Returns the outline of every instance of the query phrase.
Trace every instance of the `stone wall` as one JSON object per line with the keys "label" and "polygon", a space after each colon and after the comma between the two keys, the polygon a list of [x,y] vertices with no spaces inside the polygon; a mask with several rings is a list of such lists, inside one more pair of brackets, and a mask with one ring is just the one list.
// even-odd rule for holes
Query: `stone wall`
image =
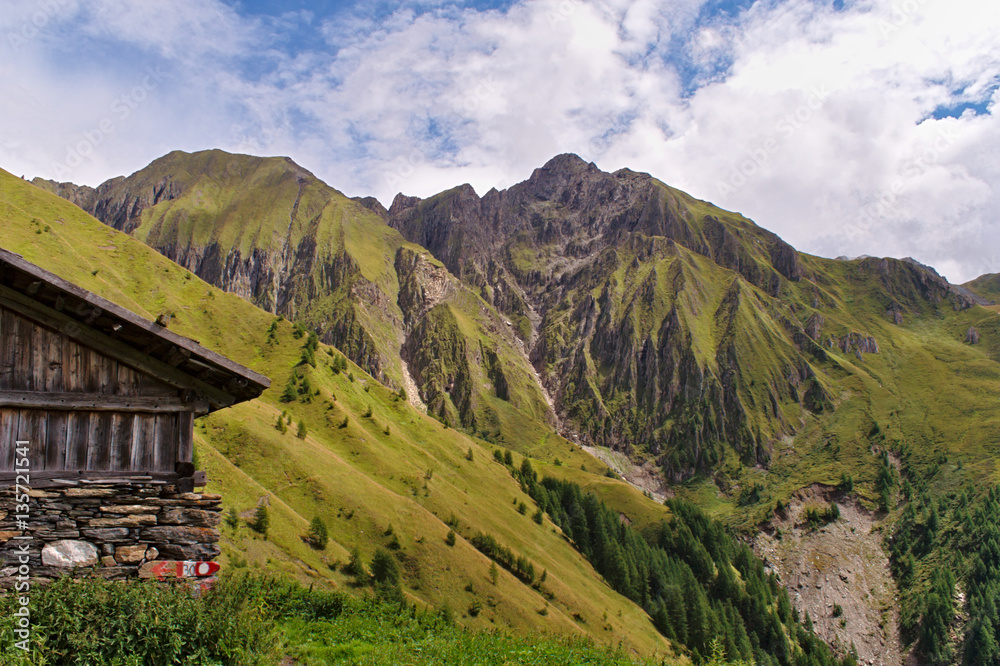
{"label": "stone wall", "polygon": [[[153,560],[211,560],[220,554],[218,526],[221,520],[221,497],[217,495],[176,492],[176,486],[152,482],[118,481],[31,490],[29,496],[27,530],[22,532],[18,524],[14,488],[0,490],[0,589],[13,587],[23,545],[27,544],[30,576],[43,581],[67,574],[119,579],[137,576],[140,565]],[[14,539],[22,534],[32,539]]]}

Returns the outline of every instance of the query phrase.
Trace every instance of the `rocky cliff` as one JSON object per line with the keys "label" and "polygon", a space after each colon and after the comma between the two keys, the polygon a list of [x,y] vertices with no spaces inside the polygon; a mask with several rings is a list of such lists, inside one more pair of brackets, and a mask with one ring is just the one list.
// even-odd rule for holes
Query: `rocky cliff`
{"label": "rocky cliff", "polygon": [[[130,176],[112,179],[93,189],[36,180],[37,185],[70,199],[109,226],[127,232],[210,283],[247,300],[264,309],[304,324],[393,389],[404,387],[407,369],[417,381],[419,397],[440,419],[468,427],[497,420],[490,402],[496,397],[544,424],[548,417],[545,402],[513,335],[505,334],[500,316],[424,250],[407,242],[377,216],[386,210],[370,199],[348,199],[287,158],[262,158],[211,151],[189,154],[176,150]],[[491,348],[490,368],[481,372],[482,348]],[[508,377],[528,378],[512,389]],[[442,315],[453,311],[457,319]]]}
{"label": "rocky cliff", "polygon": [[[807,415],[832,407],[831,360],[824,346],[856,359],[879,352],[878,340],[862,324],[835,312],[832,320],[822,315],[842,299],[828,289],[826,275],[833,262],[804,257],[779,238],[746,219],[690,197],[646,175],[625,169],[609,174],[573,155],[560,155],[535,171],[529,179],[504,191],[491,190],[481,197],[467,184],[424,200],[398,194],[384,217],[409,240],[428,248],[451,272],[511,320],[571,436],[584,443],[608,446],[636,456],[652,456],[675,481],[720,464],[728,449],[749,465],[767,465],[773,441],[796,431]],[[850,264],[859,281],[876,281],[885,306],[879,311],[902,315],[946,302],[960,309],[972,304],[931,269],[910,261],[868,259]]]}

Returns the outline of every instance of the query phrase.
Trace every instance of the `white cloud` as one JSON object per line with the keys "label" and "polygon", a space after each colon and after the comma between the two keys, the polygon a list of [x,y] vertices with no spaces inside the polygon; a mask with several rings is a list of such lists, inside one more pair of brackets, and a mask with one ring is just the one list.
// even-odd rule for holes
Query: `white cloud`
{"label": "white cloud", "polygon": [[[425,196],[467,181],[484,190],[513,185],[558,152],[575,152],[608,170],[629,166],[747,215],[803,250],[831,256],[863,254],[912,255],[960,281],[999,268],[992,249],[1000,241],[997,149],[1000,129],[991,113],[934,120],[935,109],[993,98],[1000,78],[1000,9],[974,0],[859,0],[836,12],[829,4],[799,0],[759,2],[738,16],[699,19],[702,1],[542,0],[486,12],[435,3],[407,6],[380,21],[359,13],[326,19],[320,30],[327,48],[288,51],[300,31],[319,21],[307,13],[267,20],[243,18],[222,2],[145,3],[105,0],[84,5],[70,0],[12,2],[0,18],[6,43],[45,6],[52,10],[34,36],[0,52],[0,74],[6,93],[0,100],[0,165],[19,173],[49,175],[103,120],[112,119],[112,130],[65,178],[90,183],[139,168],[168,150],[218,147],[260,154],[286,154],[348,194],[374,194],[388,205],[396,191]],[[124,118],[119,102],[141,88],[150,67],[162,75]]]}

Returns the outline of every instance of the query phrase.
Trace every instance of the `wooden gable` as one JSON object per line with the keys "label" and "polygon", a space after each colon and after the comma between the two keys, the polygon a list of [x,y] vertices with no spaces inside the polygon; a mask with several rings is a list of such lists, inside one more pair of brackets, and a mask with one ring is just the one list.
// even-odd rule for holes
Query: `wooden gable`
{"label": "wooden gable", "polygon": [[194,417],[257,396],[270,384],[268,379],[128,311],[68,283],[10,253],[0,250],[0,482],[14,478],[16,441],[27,441],[32,480],[138,475],[174,477],[179,463],[191,463]]}

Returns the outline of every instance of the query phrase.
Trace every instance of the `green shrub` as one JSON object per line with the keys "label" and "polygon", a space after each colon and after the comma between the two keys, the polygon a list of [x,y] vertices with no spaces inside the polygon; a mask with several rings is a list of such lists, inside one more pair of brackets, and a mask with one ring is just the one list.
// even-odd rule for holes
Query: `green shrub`
{"label": "green shrub", "polygon": [[296,400],[298,396],[298,391],[296,381],[296,376],[293,372],[289,379],[280,398],[281,402],[292,402]]}
{"label": "green shrub", "polygon": [[[36,586],[31,589],[32,649],[25,664],[114,664],[141,666],[236,664],[251,666],[277,663],[281,659],[278,620],[284,618],[331,619],[339,615],[349,600],[340,593],[308,591],[297,584],[263,576],[226,572],[219,579],[213,588],[198,599],[183,587],[136,580],[117,582],[94,579],[74,580],[66,576],[45,587]],[[14,597],[0,597],[0,663],[16,663],[21,651],[14,648]]]}
{"label": "green shrub", "polygon": [[313,547],[320,550],[325,550],[328,544],[328,531],[324,521],[317,515],[311,522],[307,538]]}
{"label": "green shrub", "polygon": [[449,546],[454,546],[456,542],[456,533],[452,528],[447,534],[445,542]]}
{"label": "green shrub", "polygon": [[386,549],[378,548],[373,556],[371,564],[371,569],[375,590],[378,597],[387,601],[396,602],[402,602],[403,598],[400,580],[400,574],[398,565],[394,557]]}
{"label": "green shrub", "polygon": [[263,535],[266,539],[269,527],[269,514],[266,505],[263,504],[257,507],[252,520],[248,525],[252,530],[262,535]]}
{"label": "green shrub", "polygon": [[355,578],[356,582],[360,584],[367,583],[370,575],[361,556],[359,548],[356,545],[351,551],[348,563],[342,567],[343,572]]}

